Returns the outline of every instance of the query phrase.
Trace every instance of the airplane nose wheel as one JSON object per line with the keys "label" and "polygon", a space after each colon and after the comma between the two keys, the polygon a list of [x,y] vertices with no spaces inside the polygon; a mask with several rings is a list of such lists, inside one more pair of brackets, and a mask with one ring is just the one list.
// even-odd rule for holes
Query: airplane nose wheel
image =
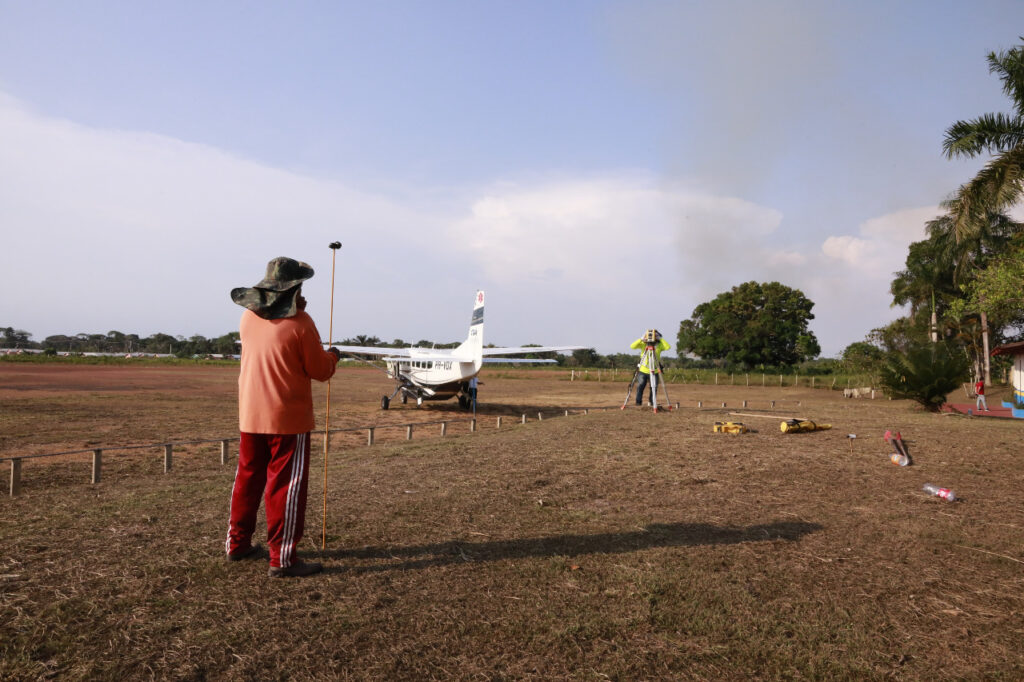
{"label": "airplane nose wheel", "polygon": [[390,399],[388,396],[382,396],[381,401],[381,409],[383,410],[387,410],[389,409]]}
{"label": "airplane nose wheel", "polygon": [[401,396],[401,400],[402,404],[407,404],[408,400],[408,396],[406,392],[402,390]]}

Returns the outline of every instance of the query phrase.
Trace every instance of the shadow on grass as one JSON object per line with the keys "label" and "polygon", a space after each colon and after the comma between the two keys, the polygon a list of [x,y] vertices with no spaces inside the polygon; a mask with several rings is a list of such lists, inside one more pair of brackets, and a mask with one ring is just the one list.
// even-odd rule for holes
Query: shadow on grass
{"label": "shadow on grass", "polygon": [[724,527],[699,523],[652,524],[639,531],[585,535],[569,535],[496,541],[471,542],[453,541],[423,545],[330,550],[321,554],[327,559],[389,560],[388,564],[369,566],[325,566],[325,572],[365,573],[392,570],[411,570],[459,563],[556,556],[573,557],[592,554],[619,554],[660,547],[682,547],[733,544],[778,540],[797,541],[805,535],[823,529],[820,524],[803,522],[778,521],[768,524],[758,524],[744,528]]}

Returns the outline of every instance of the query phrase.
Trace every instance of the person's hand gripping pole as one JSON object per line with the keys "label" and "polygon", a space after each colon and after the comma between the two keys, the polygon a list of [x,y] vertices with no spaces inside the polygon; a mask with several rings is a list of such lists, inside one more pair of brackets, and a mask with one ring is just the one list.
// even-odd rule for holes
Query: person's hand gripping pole
{"label": "person's hand gripping pole", "polygon": [[[326,543],[327,488],[327,470],[328,462],[329,428],[331,384],[329,379],[327,385],[325,422],[325,431],[323,440],[324,446],[323,498],[322,535],[322,543],[321,550],[325,549]],[[340,242],[330,242],[329,247],[332,251],[332,269],[329,326],[329,348],[333,347],[333,324],[336,252],[343,246]]]}

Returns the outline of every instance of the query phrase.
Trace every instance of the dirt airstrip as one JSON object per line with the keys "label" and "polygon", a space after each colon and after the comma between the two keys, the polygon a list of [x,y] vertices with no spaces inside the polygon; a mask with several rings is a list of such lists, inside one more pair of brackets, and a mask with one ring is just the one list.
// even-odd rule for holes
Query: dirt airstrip
{"label": "dirt airstrip", "polygon": [[[822,389],[670,384],[673,413],[620,409],[629,375],[610,381],[569,381],[566,371],[488,369],[483,372],[476,434],[453,402],[378,408],[390,382],[369,368],[343,368],[331,384],[331,429],[376,426],[376,446],[366,447],[366,431],[333,434],[326,482],[321,453],[314,454],[303,556],[325,562],[325,574],[304,581],[269,581],[264,560],[228,565],[220,555],[234,462],[221,466],[216,444],[175,446],[175,468],[164,474],[161,449],[116,451],[115,446],[235,437],[237,368],[229,366],[90,366],[0,363],[0,458],[105,447],[103,481],[89,484],[89,454],[23,460],[21,496],[0,498],[0,678],[543,679],[1019,679],[1024,673],[1024,487],[1021,421],[929,414],[905,401],[847,399]],[[886,429],[900,429],[915,461],[907,468],[892,465],[882,435]],[[779,422],[790,415],[833,425],[816,433],[781,434]],[[742,420],[755,431],[741,435],[714,434],[711,425],[722,419]],[[920,492],[925,481],[952,487],[962,501],[948,503]],[[314,395],[321,426],[327,391],[320,385]]]}

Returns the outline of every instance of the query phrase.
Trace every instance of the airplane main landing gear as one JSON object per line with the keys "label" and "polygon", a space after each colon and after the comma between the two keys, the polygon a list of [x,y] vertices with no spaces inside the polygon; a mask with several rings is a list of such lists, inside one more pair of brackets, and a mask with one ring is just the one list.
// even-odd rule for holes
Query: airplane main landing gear
{"label": "airplane main landing gear", "polygon": [[381,410],[388,410],[390,403],[390,398],[387,396],[382,396],[381,401]]}
{"label": "airplane main landing gear", "polygon": [[471,402],[468,396],[463,394],[458,394],[458,404],[461,409],[469,409],[471,405]]}

